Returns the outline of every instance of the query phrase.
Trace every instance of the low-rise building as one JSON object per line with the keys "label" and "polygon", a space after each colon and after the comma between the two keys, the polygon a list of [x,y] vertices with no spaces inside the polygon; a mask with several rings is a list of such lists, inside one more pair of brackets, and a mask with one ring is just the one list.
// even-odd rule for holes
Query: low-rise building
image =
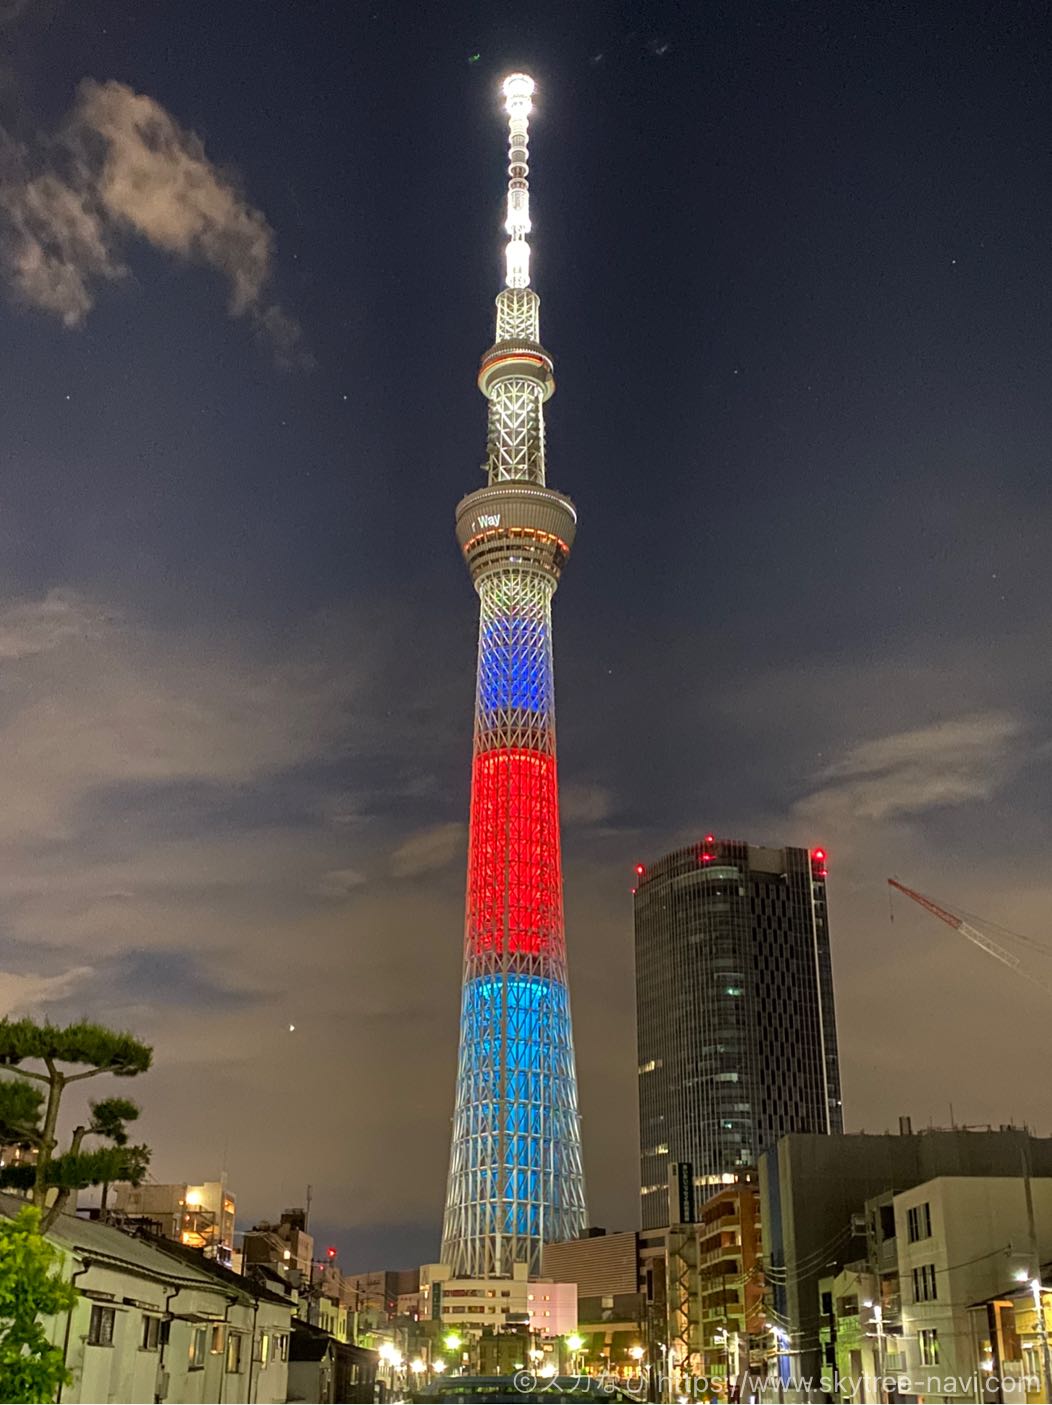
{"label": "low-rise building", "polygon": [[112,1187],[114,1219],[155,1225],[159,1234],[185,1246],[201,1250],[225,1264],[230,1264],[233,1256],[237,1199],[224,1180],[194,1184],[161,1184],[145,1183],[136,1187],[122,1182]]}
{"label": "low-rise building", "polygon": [[369,1331],[385,1327],[399,1316],[400,1299],[410,1294],[415,1298],[419,1290],[420,1276],[418,1269],[403,1270],[385,1270],[343,1275],[351,1296],[351,1300],[362,1330]]}
{"label": "low-rise building", "polygon": [[440,1321],[446,1327],[478,1332],[484,1327],[501,1327],[528,1323],[532,1332],[547,1336],[558,1336],[575,1332],[577,1327],[577,1284],[528,1279],[526,1264],[516,1265],[512,1278],[496,1279],[461,1279],[452,1277],[446,1264],[430,1264],[421,1266],[419,1284],[419,1321]]}
{"label": "low-rise building", "polygon": [[307,1232],[305,1209],[294,1208],[283,1211],[277,1224],[262,1220],[242,1235],[242,1250],[246,1270],[255,1264],[267,1264],[285,1271],[297,1273],[302,1284],[308,1282],[314,1257],[314,1238]]}
{"label": "low-rise building", "polygon": [[[542,1264],[544,1275],[554,1280],[574,1282],[577,1286],[577,1332],[584,1340],[583,1354],[589,1369],[627,1377],[639,1373],[646,1351],[653,1300],[653,1271],[648,1275],[642,1252],[644,1236],[635,1231],[609,1232],[601,1228],[590,1228],[581,1238],[544,1245]],[[659,1237],[664,1248],[664,1231],[655,1231],[646,1238]],[[664,1269],[662,1261],[659,1284],[663,1301]]]}
{"label": "low-rise building", "polygon": [[751,1366],[759,1366],[765,1334],[764,1288],[758,1187],[753,1176],[745,1174],[738,1183],[724,1186],[702,1204],[698,1212],[698,1291],[700,1302],[700,1343],[702,1375],[712,1383],[715,1392],[728,1399],[734,1382]]}
{"label": "low-rise building", "polygon": [[[1028,1321],[1026,1304],[1032,1267],[1031,1234],[1046,1260],[1052,1252],[1052,1177],[1034,1178],[1028,1185],[1022,1177],[941,1176],[899,1193],[888,1192],[865,1203],[868,1256],[826,1277],[819,1286],[826,1383],[835,1399],[876,1402],[886,1398],[886,1381],[893,1378],[900,1397],[938,1402],[1008,1399],[1022,1402],[1024,1377],[1028,1377],[1034,1399],[1046,1399],[1040,1356],[1041,1332],[1032,1296]],[[977,1318],[977,1304],[992,1308]]]}
{"label": "low-rise building", "polygon": [[[1052,1138],[1035,1138],[1023,1129],[929,1129],[913,1134],[908,1118],[901,1119],[900,1134],[787,1135],[758,1159],[765,1277],[765,1313],[775,1332],[777,1365],[783,1375],[818,1378],[824,1368],[820,1283],[845,1266],[870,1260],[868,1239],[873,1237],[865,1205],[940,1178],[1012,1178],[1021,1187],[1021,1166],[1028,1163],[1035,1178],[1052,1176]],[[907,1279],[902,1284],[902,1310],[912,1309],[912,1267],[932,1272],[932,1261],[914,1263],[910,1254],[906,1261]],[[917,1299],[916,1330],[938,1330],[937,1323],[920,1320],[929,1316],[924,1297]]]}
{"label": "low-rise building", "polygon": [[[287,1395],[288,1359],[295,1299],[244,1279],[200,1254],[163,1239],[153,1240],[127,1233],[109,1224],[61,1214],[47,1233],[47,1240],[59,1251],[63,1275],[76,1286],[79,1296],[72,1310],[43,1322],[49,1340],[60,1349],[73,1380],[61,1390],[64,1405],[101,1401],[195,1402],[285,1402]],[[13,1218],[25,1202],[0,1194],[0,1213]]]}
{"label": "low-rise building", "polygon": [[307,1402],[311,1405],[333,1405],[344,1402],[370,1402],[374,1400],[378,1360],[377,1353],[334,1338],[326,1332],[303,1322],[294,1322],[293,1327],[288,1374],[288,1402]]}
{"label": "low-rise building", "polygon": [[1033,1278],[1024,1282],[1025,1270],[1017,1270],[1012,1288],[973,1306],[971,1312],[975,1350],[981,1374],[984,1400],[1032,1405],[1052,1400],[1052,1289],[1046,1286],[1052,1279],[1052,1264],[1046,1261],[1042,1266],[1039,1285]]}

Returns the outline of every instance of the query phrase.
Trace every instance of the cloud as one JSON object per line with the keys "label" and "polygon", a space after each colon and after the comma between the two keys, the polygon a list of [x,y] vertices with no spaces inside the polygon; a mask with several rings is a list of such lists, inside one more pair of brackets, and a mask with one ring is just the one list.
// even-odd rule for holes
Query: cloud
{"label": "cloud", "polygon": [[68,327],[79,327],[93,307],[98,284],[127,274],[121,246],[127,234],[136,235],[166,254],[215,269],[229,284],[228,309],[233,317],[247,317],[282,365],[305,364],[298,324],[268,296],[274,256],[274,234],[264,215],[248,202],[234,180],[210,161],[198,136],[180,126],[159,103],[123,84],[83,80],[71,113],[57,137],[34,152],[7,139],[2,150],[0,213],[4,221],[3,258],[12,287],[23,302],[58,317]]}
{"label": "cloud", "polygon": [[422,830],[410,837],[395,850],[390,859],[390,870],[395,877],[414,877],[444,868],[463,855],[466,827],[459,821],[438,824]]}
{"label": "cloud", "polygon": [[[229,788],[255,781],[340,746],[347,719],[348,680],[328,664],[290,657],[278,664],[259,664],[235,645],[169,636],[162,639],[135,620],[124,621],[84,596],[54,591],[43,598],[0,606],[0,658],[5,661],[4,689],[0,693],[0,741],[5,759],[4,805],[0,809],[0,843],[14,838],[53,841],[75,832],[87,801],[126,788],[203,781]],[[118,796],[121,810],[128,813],[128,797]],[[89,809],[86,820],[100,818]]]}
{"label": "cloud", "polygon": [[988,798],[1003,782],[1013,743],[1021,732],[1019,721],[1006,712],[988,711],[866,741],[852,747],[843,758],[820,773],[821,787],[794,806],[796,816],[830,823],[856,820],[883,821]]}
{"label": "cloud", "polygon": [[34,1],[32,0],[0,0],[0,26],[11,23],[21,17]]}
{"label": "cloud", "polygon": [[98,636],[110,621],[109,617],[71,592],[51,589],[42,600],[10,604],[0,611],[0,661],[9,662],[47,652],[73,640],[89,640]]}
{"label": "cloud", "polygon": [[365,875],[357,870],[348,868],[333,870],[326,873],[315,883],[310,886],[308,890],[312,895],[335,900],[341,900],[347,898],[353,890],[367,882]]}
{"label": "cloud", "polygon": [[92,967],[76,967],[56,976],[47,976],[0,971],[0,1017],[37,1015],[45,1006],[65,999],[90,982],[95,974]]}
{"label": "cloud", "polygon": [[564,824],[597,824],[608,818],[613,811],[613,798],[610,791],[600,784],[571,783],[560,788],[560,813]]}

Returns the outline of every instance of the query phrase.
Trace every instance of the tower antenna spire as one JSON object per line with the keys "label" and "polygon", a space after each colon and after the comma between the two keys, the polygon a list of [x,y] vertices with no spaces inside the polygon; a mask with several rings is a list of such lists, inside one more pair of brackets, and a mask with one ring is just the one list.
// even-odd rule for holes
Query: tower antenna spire
{"label": "tower antenna spire", "polygon": [[530,231],[528,172],[528,120],[535,88],[534,80],[526,74],[516,73],[505,78],[502,88],[509,120],[509,153],[506,230],[509,237],[506,249],[506,286],[510,288],[527,288],[530,282],[529,265],[530,248],[526,237]]}

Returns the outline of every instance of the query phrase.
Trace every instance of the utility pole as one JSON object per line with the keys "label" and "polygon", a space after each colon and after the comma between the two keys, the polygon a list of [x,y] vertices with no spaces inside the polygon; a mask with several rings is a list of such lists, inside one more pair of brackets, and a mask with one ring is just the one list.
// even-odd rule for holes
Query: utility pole
{"label": "utility pole", "polygon": [[1031,1267],[1031,1287],[1034,1299],[1036,1318],[1041,1343],[1043,1395],[1052,1401],[1052,1363],[1041,1279],[1041,1266],[1033,1202],[1029,1148],[1029,1133],[1024,1133],[1026,1140],[1022,1143],[1021,1150],[1027,1216]]}
{"label": "utility pole", "polygon": [[[878,1383],[878,1400],[883,1403],[887,1398],[884,1387],[885,1365],[883,1309],[881,1301],[876,1301],[873,1306],[874,1319],[878,1346],[877,1361]],[[878,1275],[878,1298],[880,1293],[880,1279]]]}

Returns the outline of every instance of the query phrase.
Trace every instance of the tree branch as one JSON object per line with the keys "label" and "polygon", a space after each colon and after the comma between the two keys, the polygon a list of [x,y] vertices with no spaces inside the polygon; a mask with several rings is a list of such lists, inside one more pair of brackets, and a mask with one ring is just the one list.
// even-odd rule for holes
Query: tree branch
{"label": "tree branch", "polygon": [[50,1079],[48,1075],[22,1068],[20,1065],[5,1065],[0,1068],[0,1075],[6,1072],[11,1072],[14,1076],[32,1079],[46,1083],[50,1083]]}

